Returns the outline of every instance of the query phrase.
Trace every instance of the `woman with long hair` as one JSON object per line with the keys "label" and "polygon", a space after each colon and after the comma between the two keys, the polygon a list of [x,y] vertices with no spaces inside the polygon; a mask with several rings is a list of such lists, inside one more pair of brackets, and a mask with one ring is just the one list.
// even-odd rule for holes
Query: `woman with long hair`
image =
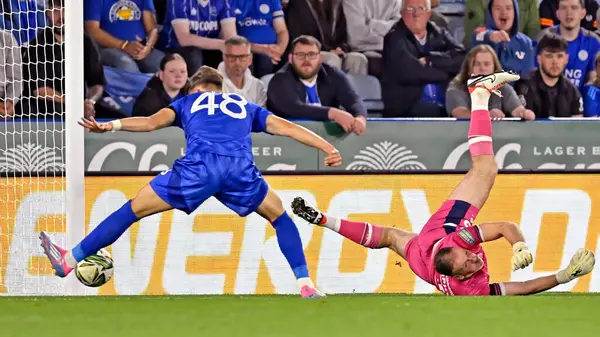
{"label": "woman with long hair", "polygon": [[[471,75],[483,75],[490,74],[503,70],[496,53],[489,45],[477,45],[470,50],[462,64],[461,71],[450,83],[446,92],[446,109],[450,115],[457,118],[466,119],[470,118],[471,112],[471,104],[470,95],[467,88],[467,82]],[[535,115],[533,111],[526,109],[521,102],[513,87],[508,83],[499,88],[502,96],[492,95],[489,100],[489,110],[492,118],[516,117],[531,120],[535,119]]]}

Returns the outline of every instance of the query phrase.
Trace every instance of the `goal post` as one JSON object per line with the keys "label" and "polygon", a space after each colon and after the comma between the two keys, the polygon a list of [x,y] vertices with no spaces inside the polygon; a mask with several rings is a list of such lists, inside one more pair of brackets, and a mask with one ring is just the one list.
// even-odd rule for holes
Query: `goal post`
{"label": "goal post", "polygon": [[[68,1],[68,5],[64,5],[65,30],[65,94],[68,98],[66,102],[65,120],[66,188],[66,222],[68,247],[73,247],[85,236],[85,195],[84,128],[78,125],[78,121],[83,116],[85,88],[84,77],[84,50],[83,46],[84,18],[84,1]],[[79,294],[82,288],[75,277],[70,276],[68,291],[74,295]]]}
{"label": "goal post", "polygon": [[[53,295],[80,295],[94,293],[79,284],[73,274],[66,281],[54,276],[41,247],[38,237],[39,231],[47,231],[56,242],[69,248],[82,239],[85,233],[84,129],[76,123],[84,114],[84,104],[83,1],[62,0],[62,8],[60,1],[49,1],[59,5],[53,11],[46,0],[11,1],[2,1],[10,8],[3,8],[5,21],[0,30],[0,73],[4,80],[0,87],[0,95],[3,115],[0,119],[0,296]],[[10,104],[14,107],[14,117],[6,113]],[[35,40],[45,32],[45,39]],[[62,33],[56,33],[57,28],[62,28]]]}

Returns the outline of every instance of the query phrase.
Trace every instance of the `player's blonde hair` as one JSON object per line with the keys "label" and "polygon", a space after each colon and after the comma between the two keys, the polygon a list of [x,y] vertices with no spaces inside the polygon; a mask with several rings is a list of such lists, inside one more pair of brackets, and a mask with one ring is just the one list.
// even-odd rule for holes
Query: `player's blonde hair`
{"label": "player's blonde hair", "polygon": [[211,67],[207,66],[201,66],[195,74],[190,77],[189,82],[189,90],[193,90],[196,86],[206,86],[211,85],[215,87],[220,91],[222,90],[223,80],[223,76],[215,69]]}

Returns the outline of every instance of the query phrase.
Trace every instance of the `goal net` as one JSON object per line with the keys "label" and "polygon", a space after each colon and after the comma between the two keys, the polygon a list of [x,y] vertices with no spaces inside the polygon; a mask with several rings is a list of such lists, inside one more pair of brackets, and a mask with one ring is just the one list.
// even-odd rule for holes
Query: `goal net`
{"label": "goal net", "polygon": [[[72,173],[70,168],[77,164],[83,153],[73,157],[73,149],[68,149],[76,140],[77,130],[70,126],[76,121],[66,119],[67,111],[76,119],[78,112],[72,108],[81,101],[80,116],[83,105],[83,94],[79,99],[79,90],[72,90],[83,81],[76,76],[70,78],[72,73],[82,73],[82,68],[68,70],[69,66],[79,67],[81,62],[76,60],[77,44],[71,44],[71,50],[65,47],[72,35],[81,37],[81,33],[68,33],[65,26],[79,24],[79,20],[69,20],[69,16],[82,9],[73,2],[63,8],[63,0],[36,1],[1,0],[2,11],[0,35],[0,122],[0,295],[41,295],[48,294],[61,295],[74,294],[73,282],[65,281],[53,276],[53,271],[43,253],[38,237],[39,231],[47,231],[60,245],[69,246],[76,231],[66,230],[73,227],[71,216],[69,202],[76,198],[83,199],[83,184],[79,187],[80,191],[74,195],[73,179],[69,182],[67,172],[77,181],[83,182],[83,169]],[[73,102],[66,103],[66,96]]]}

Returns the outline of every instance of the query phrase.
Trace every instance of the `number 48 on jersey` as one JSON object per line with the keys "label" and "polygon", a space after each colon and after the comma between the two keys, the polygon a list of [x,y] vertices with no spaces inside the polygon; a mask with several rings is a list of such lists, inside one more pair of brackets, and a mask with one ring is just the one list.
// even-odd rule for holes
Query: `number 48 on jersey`
{"label": "number 48 on jersey", "polygon": [[[243,97],[236,94],[216,94],[212,92],[204,92],[194,102],[190,111],[192,114],[201,110],[205,110],[208,115],[214,115],[216,109],[233,118],[238,119],[242,119],[246,118],[247,114],[246,106],[249,102]],[[215,103],[219,96],[223,99],[220,103]],[[238,112],[232,111],[230,107],[240,111]]]}

